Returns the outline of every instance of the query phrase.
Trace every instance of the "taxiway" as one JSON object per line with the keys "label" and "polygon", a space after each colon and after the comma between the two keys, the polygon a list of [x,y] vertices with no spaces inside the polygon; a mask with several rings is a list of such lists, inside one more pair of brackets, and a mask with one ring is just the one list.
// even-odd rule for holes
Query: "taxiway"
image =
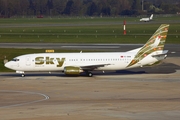
{"label": "taxiway", "polygon": [[58,73],[47,74],[45,73],[28,73],[27,77],[22,78],[18,74],[12,73],[0,73],[0,119],[5,120],[50,120],[57,120],[61,119],[72,120],[80,119],[87,120],[101,119],[106,120],[153,120],[151,119],[166,120],[172,119],[175,120],[179,120],[180,116],[180,66],[179,62],[180,58],[169,57],[158,66],[134,69],[123,71],[113,71],[105,73],[96,72],[94,77],[87,77],[83,76],[79,77],[68,77]]}

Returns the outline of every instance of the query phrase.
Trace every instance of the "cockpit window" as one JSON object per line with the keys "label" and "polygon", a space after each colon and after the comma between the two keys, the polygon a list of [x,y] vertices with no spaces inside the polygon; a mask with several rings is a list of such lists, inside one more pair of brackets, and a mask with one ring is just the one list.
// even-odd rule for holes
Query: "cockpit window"
{"label": "cockpit window", "polygon": [[15,58],[14,58],[11,60],[16,62],[20,60],[19,59]]}

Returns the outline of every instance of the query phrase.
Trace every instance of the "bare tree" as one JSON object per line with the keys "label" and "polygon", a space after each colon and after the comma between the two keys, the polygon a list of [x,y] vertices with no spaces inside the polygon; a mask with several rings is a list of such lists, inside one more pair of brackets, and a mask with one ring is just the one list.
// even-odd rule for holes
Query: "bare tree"
{"label": "bare tree", "polygon": [[63,14],[63,12],[66,6],[67,2],[67,0],[53,0],[53,6],[52,13],[55,15],[59,15]]}
{"label": "bare tree", "polygon": [[[96,15],[115,16],[122,14],[125,15],[134,15],[143,13],[141,10],[141,0],[0,0],[0,16],[3,17],[10,17],[16,15],[41,15],[39,14],[48,15],[69,15],[78,16],[87,15],[92,16]],[[149,0],[144,2],[144,7],[146,11],[147,9],[147,13],[155,12],[156,13],[175,13],[180,11],[180,1],[178,0],[170,0],[172,1],[166,0]],[[149,6],[154,6],[152,10],[152,7]]]}
{"label": "bare tree", "polygon": [[78,15],[79,17],[80,13],[81,9],[82,9],[83,1],[81,0],[74,0],[74,2],[71,8],[71,15],[73,15],[77,16]]}

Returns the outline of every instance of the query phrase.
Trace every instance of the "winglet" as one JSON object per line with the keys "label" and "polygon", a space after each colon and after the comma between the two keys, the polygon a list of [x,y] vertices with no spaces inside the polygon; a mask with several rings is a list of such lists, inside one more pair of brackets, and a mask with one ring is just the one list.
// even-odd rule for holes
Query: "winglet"
{"label": "winglet", "polygon": [[141,60],[145,57],[153,52],[160,50],[163,50],[164,49],[164,45],[167,37],[167,33],[169,28],[169,24],[162,24],[151,37],[146,43],[137,53],[135,57],[130,63],[127,67],[131,66],[135,64]]}

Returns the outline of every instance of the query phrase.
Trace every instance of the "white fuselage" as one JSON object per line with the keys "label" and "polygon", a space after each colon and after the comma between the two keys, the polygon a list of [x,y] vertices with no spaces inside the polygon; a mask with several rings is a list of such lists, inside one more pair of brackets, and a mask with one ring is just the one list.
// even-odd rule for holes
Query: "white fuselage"
{"label": "white fuselage", "polygon": [[153,18],[153,14],[148,18],[141,18],[140,21],[148,22],[152,20]]}
{"label": "white fuselage", "polygon": [[146,22],[150,21],[150,18],[143,18],[139,20],[142,21]]}
{"label": "white fuselage", "polygon": [[101,67],[96,67],[98,68],[93,70],[118,70],[125,69],[142,66],[148,64],[150,64],[156,62],[161,59],[165,59],[164,58],[160,58],[158,59],[151,56],[153,53],[147,56],[136,64],[130,67],[127,67],[128,65],[132,60],[135,56],[136,53],[132,52],[104,52],[99,53],[49,53],[29,54],[16,57],[16,60],[9,61],[9,62],[5,64],[6,67],[14,70],[22,72],[27,71],[63,71],[66,66],[70,66],[79,67],[88,66],[99,65],[103,64],[105,66]]}

